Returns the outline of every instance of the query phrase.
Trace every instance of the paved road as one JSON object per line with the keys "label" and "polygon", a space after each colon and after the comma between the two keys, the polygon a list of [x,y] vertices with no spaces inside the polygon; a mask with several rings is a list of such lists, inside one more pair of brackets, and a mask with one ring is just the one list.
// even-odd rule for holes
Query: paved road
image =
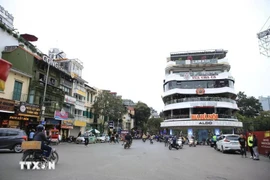
{"label": "paved road", "polygon": [[124,150],[121,144],[93,144],[86,147],[82,145],[70,144],[62,144],[55,146],[59,152],[60,158],[59,164],[56,166],[56,170],[42,170],[36,171],[24,170],[20,170],[19,162],[21,154],[10,153],[4,152],[0,152],[0,180],[87,180],[85,179],[99,180],[188,180],[270,180],[270,160],[262,157],[260,161],[255,161],[248,158],[243,158],[239,155],[235,154],[222,154],[207,146],[187,147],[181,150],[169,150],[165,148],[163,143],[155,143],[151,146],[148,140],[145,144],[140,140],[134,140],[132,148],[128,150]]}

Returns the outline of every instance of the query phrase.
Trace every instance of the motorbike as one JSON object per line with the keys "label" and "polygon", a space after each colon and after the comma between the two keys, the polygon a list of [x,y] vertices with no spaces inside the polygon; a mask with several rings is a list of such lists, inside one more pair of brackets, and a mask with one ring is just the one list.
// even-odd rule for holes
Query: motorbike
{"label": "motorbike", "polygon": [[193,139],[190,139],[189,143],[189,147],[193,147],[191,146],[196,147],[197,141]]}
{"label": "motorbike", "polygon": [[[45,165],[48,161],[53,162],[56,164],[57,164],[59,160],[59,156],[55,148],[52,148],[51,155],[49,159],[47,159],[45,155],[46,151],[41,149],[28,149],[23,151],[23,155],[21,161],[27,162],[28,161],[35,162],[39,162],[40,169],[45,162]],[[49,143],[45,143],[48,145],[50,145],[50,141]]]}
{"label": "motorbike", "polygon": [[153,139],[150,139],[150,144],[153,144]]}
{"label": "motorbike", "polygon": [[177,143],[180,147],[181,150],[183,147],[183,143],[182,138],[179,138],[177,141]]}
{"label": "motorbike", "polygon": [[69,143],[75,142],[76,138],[73,136],[69,136],[67,140],[68,144]]}
{"label": "motorbike", "polygon": [[175,149],[180,150],[178,149],[182,149],[182,145],[181,147],[178,143],[174,144],[173,143],[172,141],[169,141],[169,150]]}
{"label": "motorbike", "polygon": [[145,142],[146,142],[146,138],[142,138],[142,141]]}
{"label": "motorbike", "polygon": [[124,149],[129,149],[131,146],[131,142],[125,141],[124,145]]}

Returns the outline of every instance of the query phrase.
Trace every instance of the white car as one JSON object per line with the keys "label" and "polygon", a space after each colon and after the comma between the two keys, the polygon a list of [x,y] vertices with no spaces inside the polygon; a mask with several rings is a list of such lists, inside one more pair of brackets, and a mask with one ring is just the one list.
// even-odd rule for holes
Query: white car
{"label": "white car", "polygon": [[225,135],[221,135],[218,139],[216,143],[217,149],[217,150],[222,152],[225,153],[227,151],[239,152],[240,150],[240,144],[238,140],[239,139],[239,135],[233,134],[223,134]]}
{"label": "white car", "polygon": [[97,137],[97,141],[100,142],[109,142],[110,140],[109,136],[107,135],[104,135]]}

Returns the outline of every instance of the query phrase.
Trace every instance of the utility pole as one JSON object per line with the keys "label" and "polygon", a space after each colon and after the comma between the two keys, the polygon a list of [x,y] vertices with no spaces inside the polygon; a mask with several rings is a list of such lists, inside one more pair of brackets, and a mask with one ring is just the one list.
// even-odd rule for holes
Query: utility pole
{"label": "utility pole", "polygon": [[[44,118],[45,112],[45,100],[47,99],[45,99],[47,91],[47,87],[49,75],[50,65],[50,63],[54,61],[53,56],[53,54],[49,54],[50,58],[49,56],[49,62],[46,64],[48,65],[47,70],[45,84],[44,90],[42,103],[41,114],[40,120],[43,121],[45,120],[45,116]],[[57,54],[56,53],[55,57],[63,53],[64,52],[61,52]],[[48,58],[47,55],[44,55],[43,58],[46,57],[44,58]]]}

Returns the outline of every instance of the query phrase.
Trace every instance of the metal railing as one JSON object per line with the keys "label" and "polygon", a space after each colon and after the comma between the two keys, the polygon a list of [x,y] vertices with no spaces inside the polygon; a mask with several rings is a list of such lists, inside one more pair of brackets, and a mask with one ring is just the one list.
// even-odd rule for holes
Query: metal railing
{"label": "metal railing", "polygon": [[165,105],[167,105],[177,103],[187,102],[202,101],[210,101],[225,102],[229,102],[235,104],[236,104],[236,101],[229,98],[213,97],[193,97],[191,98],[184,98],[176,99],[165,101]]}

